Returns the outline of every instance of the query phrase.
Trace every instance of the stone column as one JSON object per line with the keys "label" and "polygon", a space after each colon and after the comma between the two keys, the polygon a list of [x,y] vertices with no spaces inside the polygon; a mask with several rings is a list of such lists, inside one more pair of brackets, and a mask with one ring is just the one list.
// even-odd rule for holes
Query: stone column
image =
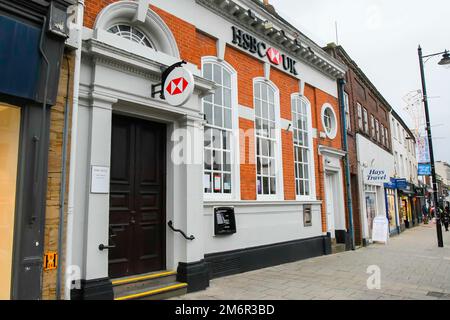
{"label": "stone column", "polygon": [[87,152],[88,167],[85,173],[87,175],[86,202],[85,230],[84,271],[85,276],[82,290],[84,299],[113,299],[112,286],[108,278],[108,250],[99,250],[99,244],[109,245],[109,193],[95,194],[91,192],[91,171],[93,166],[98,166],[110,169],[111,139],[112,117],[112,106],[118,100],[93,93],[91,102],[89,130]]}
{"label": "stone column", "polygon": [[180,126],[183,139],[179,147],[182,146],[183,162],[178,164],[179,180],[179,187],[178,208],[175,218],[176,227],[181,229],[186,232],[188,236],[193,235],[196,239],[191,241],[183,238],[180,234],[176,234],[176,244],[183,243],[179,257],[178,274],[178,280],[189,283],[188,291],[192,292],[206,288],[209,284],[208,272],[204,261],[205,247],[205,243],[209,234],[208,230],[205,230],[203,212],[203,146],[204,142],[203,125],[203,119],[189,116],[185,116],[180,122]]}

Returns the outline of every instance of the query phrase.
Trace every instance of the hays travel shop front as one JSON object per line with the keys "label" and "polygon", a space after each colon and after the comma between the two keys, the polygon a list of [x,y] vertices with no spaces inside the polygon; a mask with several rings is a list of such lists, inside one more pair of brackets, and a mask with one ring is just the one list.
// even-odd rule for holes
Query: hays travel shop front
{"label": "hays travel shop front", "polygon": [[[135,298],[121,284],[145,279],[138,297],[151,296],[155,293],[153,278],[168,281],[162,290],[168,294],[205,289],[212,278],[330,253],[330,239],[327,235],[327,216],[323,211],[325,166],[335,174],[336,207],[344,202],[343,191],[340,134],[326,135],[322,119],[312,115],[326,109],[333,118],[334,131],[339,132],[339,110],[336,80],[344,75],[345,67],[322,51],[320,47],[304,36],[301,47],[294,42],[293,27],[274,20],[277,30],[283,28],[291,41],[291,50],[259,31],[263,22],[272,18],[258,2],[247,0],[229,3],[225,8],[210,0],[152,1],[150,8],[146,1],[105,1],[101,8],[96,0],[86,0],[80,91],[79,129],[77,139],[77,168],[72,233],[67,245],[73,249],[68,264],[80,268],[72,293],[73,299],[130,299]],[[193,92],[184,102],[172,104],[155,92],[161,89],[162,70],[183,60],[187,62],[182,68],[189,71],[193,78]],[[99,193],[90,192],[92,167],[107,168],[110,172],[108,188]],[[174,76],[163,87],[165,94],[177,97],[186,91],[185,77]],[[337,209],[338,215],[331,231],[345,230],[345,211]],[[242,30],[234,45],[232,27]],[[254,26],[248,27],[249,12],[255,12]],[[317,146],[325,144],[324,155],[318,153]],[[133,34],[132,40],[123,36],[125,31]]]}

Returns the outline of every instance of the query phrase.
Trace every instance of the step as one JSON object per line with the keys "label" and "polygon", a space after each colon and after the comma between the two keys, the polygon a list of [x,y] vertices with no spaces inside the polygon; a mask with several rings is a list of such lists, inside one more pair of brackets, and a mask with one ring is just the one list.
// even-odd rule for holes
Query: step
{"label": "step", "polygon": [[114,295],[115,297],[124,295],[129,292],[143,290],[150,290],[154,287],[165,285],[176,282],[176,277],[177,273],[174,271],[169,271],[165,270],[167,271],[162,271],[143,274],[120,278],[112,280]]}
{"label": "step", "polygon": [[187,293],[187,283],[174,282],[165,284],[148,288],[142,288],[144,289],[130,291],[121,295],[116,296],[114,300],[159,300],[166,299],[182,295]]}

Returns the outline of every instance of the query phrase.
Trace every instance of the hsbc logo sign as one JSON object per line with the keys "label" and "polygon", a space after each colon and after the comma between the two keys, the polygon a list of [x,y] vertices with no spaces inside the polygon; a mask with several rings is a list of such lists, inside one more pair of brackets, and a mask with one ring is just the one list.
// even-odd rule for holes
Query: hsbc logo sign
{"label": "hsbc logo sign", "polygon": [[185,91],[188,86],[188,80],[182,77],[171,80],[170,82],[166,88],[166,90],[167,94],[172,95],[172,96],[181,94]]}
{"label": "hsbc logo sign", "polygon": [[270,61],[271,62],[276,65],[278,65],[280,64],[282,59],[281,54],[279,51],[273,48],[269,48],[266,53],[267,56]]}
{"label": "hsbc logo sign", "polygon": [[281,53],[276,49],[272,47],[268,47],[264,42],[260,41],[253,36],[233,26],[232,25],[233,38],[232,43],[249,52],[258,56],[263,59],[267,57],[268,60],[274,65],[281,65],[284,70],[294,75],[298,75],[295,65],[296,65],[296,61],[289,57]]}

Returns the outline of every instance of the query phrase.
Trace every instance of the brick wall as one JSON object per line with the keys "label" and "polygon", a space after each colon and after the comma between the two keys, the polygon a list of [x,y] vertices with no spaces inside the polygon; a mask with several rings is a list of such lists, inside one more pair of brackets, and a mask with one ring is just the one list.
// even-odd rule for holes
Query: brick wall
{"label": "brick wall", "polygon": [[[59,217],[61,180],[62,166],[62,151],[63,137],[64,117],[65,99],[68,93],[69,98],[73,97],[73,82],[70,83],[70,92],[67,93],[68,65],[65,56],[62,62],[56,104],[51,109],[50,132],[48,168],[48,182],[46,202],[46,213],[44,243],[44,253],[49,252],[58,252]],[[56,286],[57,270],[51,270],[49,271],[43,271],[42,292],[42,298],[45,300],[52,300],[56,299]],[[68,181],[70,150],[70,143],[68,149],[67,162],[66,181]],[[71,72],[73,76],[74,59],[72,55],[68,55]],[[58,263],[63,267],[61,273],[64,277],[64,267],[63,263],[65,259],[64,254],[58,259]],[[65,232],[63,232],[63,246],[65,246]],[[67,193],[65,208],[67,209]],[[62,277],[62,285],[64,285],[64,278]],[[66,230],[65,225],[66,221],[64,221],[64,230]],[[69,119],[69,126],[72,120]],[[70,99],[69,105],[72,105]],[[66,211],[64,218],[66,220]]]}
{"label": "brick wall", "polygon": [[[311,103],[312,111],[313,127],[318,129],[318,137],[314,139],[314,147],[316,190],[318,199],[325,201],[323,160],[317,151],[320,144],[341,150],[340,118],[340,112],[337,99],[314,87],[305,85],[305,94]],[[201,67],[201,56],[216,55],[216,40],[198,30],[192,25],[155,6],[150,7],[162,18],[172,31],[179,47],[181,58]],[[263,63],[254,57],[227,45],[225,52],[225,60],[237,71],[238,79],[238,103],[243,106],[253,108],[253,79],[257,77],[264,77]],[[255,148],[254,135],[241,132],[254,129],[254,122],[240,118],[239,123],[241,143],[240,147],[241,157],[240,172],[241,186],[241,200],[256,200],[256,167],[254,162]],[[271,79],[280,90],[280,114],[282,119],[291,120],[291,94],[298,92],[299,88],[298,80],[291,76],[275,68],[271,68]],[[295,187],[294,166],[293,141],[292,133],[282,130],[282,154],[284,178],[284,198],[288,200],[295,200]],[[339,128],[335,139],[320,138],[319,134],[323,129],[321,117],[321,106],[327,102],[331,104],[336,114]],[[103,7],[115,1],[113,0],[86,0],[85,26],[92,28],[96,17]],[[323,231],[326,231],[326,217],[323,213],[322,218]]]}

